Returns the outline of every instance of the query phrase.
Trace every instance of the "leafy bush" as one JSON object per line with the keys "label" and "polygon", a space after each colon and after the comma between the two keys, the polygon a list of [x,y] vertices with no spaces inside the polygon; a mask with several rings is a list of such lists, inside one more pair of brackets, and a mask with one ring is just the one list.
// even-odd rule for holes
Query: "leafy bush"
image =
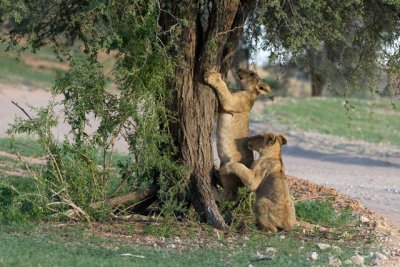
{"label": "leafy bush", "polygon": [[[154,184],[160,187],[159,197],[163,205],[161,209],[163,213],[173,215],[184,208],[176,199],[176,195],[184,195],[186,184],[179,182],[185,169],[173,159],[174,149],[167,125],[173,118],[174,114],[168,113],[167,108],[171,93],[167,85],[167,77],[173,77],[174,62],[166,54],[167,45],[160,42],[157,35],[159,28],[157,22],[158,6],[152,2],[122,7],[133,9],[119,17],[122,6],[116,2],[109,5],[98,4],[91,6],[93,13],[90,20],[85,17],[85,27],[81,33],[86,38],[84,54],[69,47],[54,47],[58,56],[70,63],[70,70],[58,74],[52,91],[56,94],[64,96],[62,101],[53,103],[47,107],[33,110],[37,114],[24,119],[18,118],[8,133],[14,136],[21,134],[27,134],[37,138],[48,163],[40,171],[29,170],[36,185],[35,193],[43,198],[43,202],[35,203],[53,215],[62,215],[76,219],[91,220],[96,213],[96,219],[99,212],[91,210],[91,204],[104,201],[123,192],[132,191]],[[61,144],[52,136],[52,128],[57,126],[57,120],[53,109],[58,105],[62,105],[66,122],[71,126],[71,132]],[[117,139],[124,139],[130,154],[116,163],[114,147]],[[107,52],[119,51],[111,55],[113,64],[111,71],[106,73],[99,58],[99,50]],[[115,17],[117,12],[119,19],[111,22],[111,17]],[[42,46],[33,40],[31,46]],[[95,132],[89,134],[88,127]],[[109,212],[108,207],[104,204],[104,209]],[[99,126],[89,125],[94,122]]]}
{"label": "leafy bush", "polygon": [[[41,203],[42,198],[34,193],[27,193],[31,188],[31,184],[27,186],[25,184],[17,186],[9,183],[2,182],[0,185],[0,223],[23,223],[32,221],[36,221],[43,218],[43,211],[41,208],[44,203]],[[21,193],[21,187],[24,191],[24,193]]]}

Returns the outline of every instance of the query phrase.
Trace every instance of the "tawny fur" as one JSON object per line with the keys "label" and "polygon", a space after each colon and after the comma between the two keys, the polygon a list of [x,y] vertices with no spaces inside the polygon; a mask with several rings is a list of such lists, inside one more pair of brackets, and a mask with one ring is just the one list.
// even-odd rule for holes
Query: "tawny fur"
{"label": "tawny fur", "polygon": [[255,212],[258,224],[262,229],[274,232],[281,230],[290,230],[295,226],[296,222],[294,203],[290,194],[288,185],[281,156],[281,145],[286,144],[286,140],[283,136],[270,133],[265,133],[248,138],[248,144],[249,148],[258,151],[260,155],[259,159],[254,162],[250,169],[240,163],[228,163],[223,166],[220,171],[223,175],[233,174],[240,178],[244,185],[251,190],[256,192]]}
{"label": "tawny fur", "polygon": [[[204,76],[205,82],[214,88],[217,94],[219,102],[219,114],[217,130],[217,145],[218,155],[221,161],[221,167],[228,162],[239,162],[249,167],[254,162],[253,152],[248,148],[245,140],[248,136],[249,132],[249,115],[251,110],[258,95],[262,93],[267,93],[271,90],[269,86],[263,83],[258,75],[252,71],[239,69],[237,73],[242,84],[242,90],[235,92],[230,92],[226,84],[222,79],[220,73],[212,70],[206,72]],[[225,192],[225,198],[232,200],[236,198],[237,188],[243,185],[239,178],[234,175],[221,175],[220,179]]]}

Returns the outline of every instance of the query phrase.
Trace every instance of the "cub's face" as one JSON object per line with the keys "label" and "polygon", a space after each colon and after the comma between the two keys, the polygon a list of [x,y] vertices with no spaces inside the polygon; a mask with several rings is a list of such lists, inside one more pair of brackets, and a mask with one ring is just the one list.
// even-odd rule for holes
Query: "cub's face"
{"label": "cub's face", "polygon": [[287,143],[287,139],[283,136],[281,135],[277,135],[271,132],[266,132],[261,134],[254,136],[248,138],[248,143],[247,141],[248,146],[250,149],[258,151],[259,153],[264,150],[278,146],[279,146],[279,148]]}
{"label": "cub's face", "polygon": [[255,90],[257,93],[261,94],[265,94],[271,91],[271,88],[265,83],[263,83],[261,79],[255,72],[248,70],[239,69],[237,73],[240,80],[244,88],[242,89],[251,91]]}

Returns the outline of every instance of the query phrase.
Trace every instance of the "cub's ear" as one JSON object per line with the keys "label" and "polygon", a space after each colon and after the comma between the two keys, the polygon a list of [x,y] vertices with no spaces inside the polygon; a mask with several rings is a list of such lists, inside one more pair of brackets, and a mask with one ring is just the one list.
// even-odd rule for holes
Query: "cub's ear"
{"label": "cub's ear", "polygon": [[286,137],[282,135],[278,135],[278,137],[277,137],[280,141],[281,145],[283,145],[287,144],[287,138]]}
{"label": "cub's ear", "polygon": [[274,144],[276,140],[276,135],[272,133],[268,133],[264,134],[264,143],[263,141],[264,146],[270,146]]}

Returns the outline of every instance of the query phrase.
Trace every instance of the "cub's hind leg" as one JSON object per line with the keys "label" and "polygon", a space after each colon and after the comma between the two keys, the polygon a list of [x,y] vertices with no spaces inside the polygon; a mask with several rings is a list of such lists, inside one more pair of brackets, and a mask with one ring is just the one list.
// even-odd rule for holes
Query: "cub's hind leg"
{"label": "cub's hind leg", "polygon": [[275,215],[276,211],[275,208],[276,204],[275,204],[268,199],[264,197],[257,200],[256,201],[255,211],[257,222],[260,228],[264,230],[270,231],[273,233],[277,232],[279,229],[279,222],[277,222]]}

